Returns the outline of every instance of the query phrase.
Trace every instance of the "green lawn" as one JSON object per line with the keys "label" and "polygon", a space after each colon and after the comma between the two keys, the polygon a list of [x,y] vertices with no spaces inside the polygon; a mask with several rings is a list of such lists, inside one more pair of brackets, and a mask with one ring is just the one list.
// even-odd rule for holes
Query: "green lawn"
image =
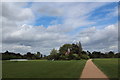
{"label": "green lawn", "polygon": [[87,60],[83,60],[69,61],[42,61],[37,60],[35,61],[20,61],[22,62],[18,61],[20,62],[8,61],[3,61],[2,66],[3,66],[3,70],[2,75],[3,73],[3,78],[79,78],[82,71],[85,65],[86,61]]}
{"label": "green lawn", "polygon": [[108,59],[93,59],[93,61],[97,66],[100,70],[101,68],[101,72],[102,71],[110,78],[118,78],[118,58],[115,59],[114,57],[114,59],[112,58]]}

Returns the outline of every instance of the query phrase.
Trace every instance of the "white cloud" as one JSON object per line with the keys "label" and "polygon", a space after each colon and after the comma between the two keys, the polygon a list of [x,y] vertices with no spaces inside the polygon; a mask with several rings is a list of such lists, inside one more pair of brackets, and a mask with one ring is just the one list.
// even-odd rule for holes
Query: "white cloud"
{"label": "white cloud", "polygon": [[[105,28],[100,30],[95,28],[96,27],[93,27],[86,29],[85,30],[80,32],[81,33],[74,36],[66,35],[67,34],[62,34],[59,32],[51,32],[47,29],[50,27],[46,28],[42,27],[43,26],[36,27],[32,27],[28,25],[24,25],[24,29],[23,27],[19,30],[8,35],[10,37],[4,38],[3,36],[3,41],[4,43],[8,43],[9,45],[12,44],[18,44],[13,47],[15,48],[12,48],[14,51],[18,49],[19,48],[24,47],[26,47],[22,49],[24,50],[20,50],[26,52],[31,50],[27,48],[31,48],[33,52],[40,50],[42,53],[49,54],[49,51],[53,48],[57,48],[61,46],[63,44],[68,43],[72,43],[73,40],[79,41],[79,40],[81,41],[83,46],[85,50],[99,50],[99,51],[104,49],[104,51],[114,50],[117,51],[117,47],[113,47],[116,46],[117,46],[117,37],[118,39],[117,26],[115,25],[110,25],[106,27]],[[54,27],[52,30],[54,31]],[[43,50],[47,49],[46,50],[46,51]],[[7,46],[2,46],[5,47]],[[42,28],[42,32],[41,30]],[[6,47],[5,49],[7,49]]]}
{"label": "white cloud", "polygon": [[[29,51],[34,52],[39,51],[43,53],[44,54],[49,54],[50,50],[53,48],[57,48],[66,43],[72,43],[74,39],[75,40],[78,41],[80,40],[82,42],[84,49],[93,50],[100,50],[104,51],[111,50],[111,49],[116,50],[117,40],[117,26],[115,25],[110,25],[106,27],[103,29],[98,29],[95,27],[86,28],[85,30],[79,32],[79,34],[77,33],[74,35],[69,35],[68,32],[73,31],[73,30],[82,26],[84,26],[94,24],[94,22],[88,20],[89,13],[96,9],[97,8],[106,4],[107,3],[57,3],[53,5],[53,4],[48,3],[44,3],[40,5],[40,3],[35,3],[29,8],[24,8],[20,7],[27,4],[24,4],[18,5],[11,3],[4,3],[3,6],[3,12],[4,14],[2,15],[3,33],[3,51],[8,50],[18,52],[25,53]],[[30,24],[33,24],[35,19],[41,16],[56,16],[62,18],[63,20],[61,24],[54,24],[55,23],[57,23],[57,21],[50,23],[53,23],[52,25],[48,25],[48,27],[44,27],[44,25],[37,26],[33,26]]]}
{"label": "white cloud", "polygon": [[17,24],[21,24],[26,23],[26,24],[31,22],[34,21],[34,17],[35,17],[33,13],[30,8],[22,8],[19,6],[15,5],[15,3],[2,3],[2,13],[1,11],[3,20],[5,19],[6,20],[9,22],[9,21]]}
{"label": "white cloud", "polygon": [[13,52],[23,51],[27,51],[25,50],[29,51],[33,51],[32,50],[31,46],[18,45],[16,45],[11,48],[15,51]]}
{"label": "white cloud", "polygon": [[[24,47],[28,48],[29,45],[33,50],[33,52],[36,51],[40,50],[44,53],[43,49],[44,51],[45,49],[49,50],[44,52],[46,52],[45,54],[49,54],[49,52],[51,49],[59,46],[62,44],[65,44],[63,43],[68,42],[68,36],[64,34],[58,33],[60,32],[53,32],[49,30],[49,26],[48,28],[46,28],[42,26],[35,27],[27,25],[24,25],[22,26],[17,30],[8,34],[8,35],[3,36],[3,44],[4,44],[8,43],[7,44],[12,46],[11,44],[14,44],[15,46],[14,46],[15,47],[10,49],[14,51],[18,50],[18,48],[22,47],[21,48]],[[7,50],[8,46],[7,48],[6,45],[3,45],[4,49],[3,47],[3,50]],[[24,50],[20,50],[25,52],[24,53],[30,50],[26,49],[25,51],[25,48],[22,49]],[[21,46],[21,44],[24,45],[24,46]],[[52,30],[54,31],[54,29]],[[15,44],[17,44],[16,46]]]}
{"label": "white cloud", "polygon": [[[117,47],[115,47],[116,46],[118,45],[118,27],[115,23],[115,25],[109,25],[102,29],[96,29],[95,27],[89,28],[79,33],[81,34],[78,35],[76,36],[80,38],[77,38],[81,40],[83,44],[85,49],[95,50],[99,50],[99,51],[104,49],[104,51],[107,51],[112,50],[110,49],[117,51],[118,51]],[[111,48],[113,48],[114,45],[114,47],[114,49]]]}
{"label": "white cloud", "polygon": [[[41,17],[46,16],[52,16],[61,18],[61,22],[62,22],[61,26],[62,30],[65,30],[63,31],[68,32],[81,26],[85,26],[93,24],[97,23],[94,20],[94,22],[86,19],[90,16],[90,12],[94,11],[95,9],[107,4],[109,4],[104,2],[102,3],[94,3],[90,2],[84,3],[86,2],[82,3],[74,3],[76,2],[71,3],[67,2],[69,3],[54,3],[50,2],[52,3],[33,3],[32,7],[31,8],[37,16],[38,17],[39,15],[39,17],[43,16]],[[91,7],[88,7],[89,6]]]}

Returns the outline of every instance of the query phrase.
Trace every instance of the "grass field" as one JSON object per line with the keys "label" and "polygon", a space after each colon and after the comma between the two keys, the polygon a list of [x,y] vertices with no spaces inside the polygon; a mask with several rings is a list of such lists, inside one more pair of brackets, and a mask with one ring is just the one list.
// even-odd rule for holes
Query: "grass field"
{"label": "grass field", "polygon": [[111,58],[109,59],[93,59],[93,61],[101,71],[102,71],[110,78],[118,78],[118,59],[115,59]]}
{"label": "grass field", "polygon": [[79,78],[82,71],[85,65],[86,61],[86,60],[69,61],[42,61],[39,60],[35,61],[24,61],[20,62],[19,60],[19,62],[9,61],[3,61],[2,66],[3,66],[3,70],[2,75],[3,73],[3,78]]}

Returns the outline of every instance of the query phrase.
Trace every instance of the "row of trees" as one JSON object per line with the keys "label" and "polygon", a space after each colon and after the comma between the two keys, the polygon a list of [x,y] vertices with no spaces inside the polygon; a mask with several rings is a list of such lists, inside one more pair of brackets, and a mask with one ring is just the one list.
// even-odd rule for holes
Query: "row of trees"
{"label": "row of trees", "polygon": [[52,53],[48,56],[47,57],[48,60],[76,60],[85,59],[89,59],[90,57],[86,54],[79,54],[81,55],[74,53],[73,55],[72,53],[68,54],[64,54],[58,53],[58,51],[54,49],[50,52]]}
{"label": "row of trees", "polygon": [[39,52],[38,52],[34,54],[30,52],[25,53],[27,54],[21,55],[20,53],[16,53],[7,51],[3,53],[2,54],[2,60],[6,60],[15,59],[41,59],[45,57],[45,55],[43,55]]}
{"label": "row of trees", "polygon": [[52,49],[50,55],[46,56],[47,55],[43,55],[39,52],[38,52],[34,54],[29,52],[23,55],[19,54],[21,53],[17,53],[9,52],[7,51],[2,54],[2,58],[3,60],[18,59],[41,59],[56,60],[78,60],[82,59],[97,58],[120,58],[120,53],[115,53],[111,51],[106,53],[103,53],[95,51],[91,53],[92,52],[86,51],[82,51],[80,55],[78,54],[73,53],[69,54],[63,54],[59,53],[59,51],[55,49]]}
{"label": "row of trees", "polygon": [[60,50],[53,49],[51,50],[50,55],[47,56],[42,54],[39,52],[32,54],[34,53],[29,52],[23,55],[21,55],[20,53],[16,53],[5,51],[7,52],[2,53],[2,58],[3,60],[16,59],[41,59],[56,60],[78,60],[82,59],[97,58],[120,58],[120,53],[115,53],[111,51],[109,52],[103,53],[95,51],[91,52],[82,50],[82,47],[80,41],[79,43],[73,44],[65,44],[58,49]]}
{"label": "row of trees", "polygon": [[93,51],[92,53],[88,51],[84,51],[83,52],[82,47],[80,43],[78,44],[65,44],[61,47],[60,48],[59,50],[53,49],[51,51],[50,55],[48,56],[47,57],[48,60],[78,60],[82,59],[97,58],[120,58],[120,53],[115,53],[112,51],[104,53],[99,52],[97,51]]}
{"label": "row of trees", "polygon": [[99,52],[95,51],[91,53],[88,51],[85,53],[89,54],[87,55],[91,57],[89,58],[120,58],[120,53],[115,53],[112,51],[111,51],[104,53]]}
{"label": "row of trees", "polygon": [[78,60],[83,59],[96,58],[120,58],[120,53],[115,53],[111,51],[106,53],[103,53],[95,51],[91,53],[88,51],[83,51],[82,50],[81,55],[76,54],[74,53],[75,54],[63,55],[59,53],[58,52],[58,51],[54,49],[50,52],[52,53],[48,56],[47,57],[48,60]]}

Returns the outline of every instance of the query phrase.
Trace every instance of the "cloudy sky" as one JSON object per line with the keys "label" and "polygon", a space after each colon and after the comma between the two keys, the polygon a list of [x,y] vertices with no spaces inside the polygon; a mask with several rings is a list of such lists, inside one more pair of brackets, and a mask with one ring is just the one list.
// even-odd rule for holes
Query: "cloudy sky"
{"label": "cloudy sky", "polygon": [[32,2],[4,2],[1,6],[2,6],[2,10],[1,14],[2,20],[0,20],[1,23],[2,21],[2,27],[0,27],[2,31],[2,51],[6,51],[7,50],[15,52],[26,53],[30,51],[31,52],[35,52],[39,51],[43,54],[44,54],[48,55],[53,48],[59,49],[59,47],[66,43],[73,43],[79,41],[81,41],[83,49],[85,50],[107,52],[111,50],[117,52],[118,36],[118,24],[117,26],[118,20],[118,3],[116,2],[62,2]]}

